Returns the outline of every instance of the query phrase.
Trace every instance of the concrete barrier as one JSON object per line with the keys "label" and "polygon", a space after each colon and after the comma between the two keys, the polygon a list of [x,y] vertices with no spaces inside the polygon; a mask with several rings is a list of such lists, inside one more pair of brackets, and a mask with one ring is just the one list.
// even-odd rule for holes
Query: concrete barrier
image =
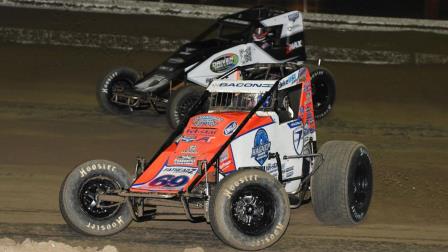
{"label": "concrete barrier", "polygon": [[[34,8],[56,9],[63,10],[113,13],[122,14],[137,14],[160,15],[175,16],[191,18],[196,18],[215,19],[219,16],[236,12],[242,10],[241,8],[216,6],[173,3],[140,1],[132,0],[0,0],[0,6],[8,6]],[[351,30],[384,31],[410,31],[429,32],[441,34],[448,34],[448,21],[436,20],[371,17],[359,16],[337,15],[313,13],[306,13],[304,16],[305,25],[310,28],[325,28]]]}
{"label": "concrete barrier", "polygon": [[[0,27],[0,42],[23,44],[64,46],[95,48],[105,48],[119,50],[138,50],[164,52],[172,52],[177,48],[189,40],[174,40],[161,37],[135,36],[115,34],[77,32],[42,29],[29,29],[13,27]],[[350,63],[377,64],[448,64],[448,55],[432,54],[415,52],[411,53],[383,50],[368,50],[352,48],[339,48],[329,47],[307,46],[307,54],[309,60],[316,60],[320,58],[324,59],[324,61]]]}

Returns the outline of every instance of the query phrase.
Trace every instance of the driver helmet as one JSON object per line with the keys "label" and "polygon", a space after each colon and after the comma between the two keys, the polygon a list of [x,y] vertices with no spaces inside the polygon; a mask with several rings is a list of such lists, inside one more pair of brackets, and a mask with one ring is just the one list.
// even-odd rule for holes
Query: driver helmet
{"label": "driver helmet", "polygon": [[254,41],[263,41],[266,37],[268,33],[266,28],[264,27],[259,27],[257,28],[256,28],[252,36]]}

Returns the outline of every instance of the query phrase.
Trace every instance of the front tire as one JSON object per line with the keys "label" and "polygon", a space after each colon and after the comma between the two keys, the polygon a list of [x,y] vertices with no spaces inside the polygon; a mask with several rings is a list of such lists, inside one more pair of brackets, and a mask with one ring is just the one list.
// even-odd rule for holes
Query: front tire
{"label": "front tire", "polygon": [[128,68],[119,68],[110,72],[104,77],[102,81],[98,83],[96,91],[97,96],[97,100],[100,106],[104,112],[111,114],[130,114],[132,111],[129,106],[118,104],[112,101],[114,94],[119,93],[125,92],[127,90],[133,89],[139,78],[138,74],[135,70]]}
{"label": "front tire", "polygon": [[238,171],[226,177],[219,183],[210,203],[210,220],[211,226],[215,234],[225,243],[235,248],[243,250],[258,250],[266,248],[272,245],[280,239],[285,232],[289,222],[290,214],[289,200],[286,192],[281,184],[271,175],[258,169],[251,168]]}
{"label": "front tire", "polygon": [[181,88],[176,91],[169,100],[167,108],[168,113],[167,114],[167,119],[170,126],[174,129],[182,122],[189,112],[190,108],[198,101],[205,89],[203,87],[196,85],[190,85]]}
{"label": "front tire", "polygon": [[98,205],[97,198],[97,194],[115,190],[127,189],[131,185],[131,180],[126,170],[119,165],[113,162],[105,160],[93,160],[84,163],[78,166],[71,172],[67,176],[61,186],[59,198],[60,211],[66,223],[76,231],[86,235],[101,236],[111,235],[119,232],[126,228],[132,220],[131,212],[125,203],[118,205],[112,202],[101,202],[101,206]]}
{"label": "front tire", "polygon": [[373,190],[372,163],[366,147],[360,143],[348,141],[331,141],[324,144],[319,150],[324,159],[322,165],[311,178],[311,199],[314,211],[318,219],[323,223],[329,225],[346,225],[359,223],[365,219],[370,203]]}

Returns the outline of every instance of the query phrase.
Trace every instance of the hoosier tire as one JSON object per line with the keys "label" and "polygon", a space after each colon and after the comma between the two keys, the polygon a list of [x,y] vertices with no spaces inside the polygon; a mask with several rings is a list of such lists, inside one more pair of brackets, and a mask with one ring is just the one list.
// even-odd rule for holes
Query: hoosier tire
{"label": "hoosier tire", "polygon": [[122,67],[124,68],[119,68],[112,71],[107,74],[102,81],[98,83],[96,93],[98,102],[103,111],[107,113],[114,114],[129,114],[132,112],[129,106],[117,104],[112,101],[114,93],[124,92],[126,90],[133,89],[139,78],[138,73],[133,69]]}
{"label": "hoosier tire", "polygon": [[112,202],[101,202],[101,206],[98,206],[97,195],[109,190],[124,189],[129,187],[131,183],[130,178],[126,170],[119,165],[113,162],[105,160],[92,160],[78,166],[71,172],[67,176],[61,186],[59,197],[59,204],[61,213],[66,223],[76,231],[84,234],[96,236],[105,236],[114,234],[120,232],[130,224],[132,217],[129,208],[124,204],[117,205]]}
{"label": "hoosier tire", "polygon": [[243,250],[258,250],[266,248],[272,245],[280,239],[285,232],[289,222],[290,214],[289,200],[286,192],[281,184],[271,175],[258,169],[251,168],[241,170],[230,175],[223,179],[218,185],[210,203],[210,220],[211,226],[215,234],[225,243],[235,248]]}
{"label": "hoosier tire", "polygon": [[201,96],[205,89],[203,87],[196,85],[190,85],[179,89],[175,92],[169,100],[167,108],[168,113],[166,113],[169,125],[174,129],[175,129],[188,113],[191,108]]}
{"label": "hoosier tire", "polygon": [[373,190],[372,163],[368,152],[365,146],[357,142],[345,141],[330,141],[321,146],[319,151],[323,156],[324,160],[322,165],[311,178],[311,199],[314,211],[317,217],[323,224],[332,225],[346,225],[359,223],[366,217]]}
{"label": "hoosier tire", "polygon": [[313,97],[312,96],[314,109],[315,118],[319,120],[326,116],[332,109],[335,101],[336,91],[336,83],[335,79],[330,71],[324,68],[320,67],[319,68],[312,70],[310,74],[311,76],[312,89]]}

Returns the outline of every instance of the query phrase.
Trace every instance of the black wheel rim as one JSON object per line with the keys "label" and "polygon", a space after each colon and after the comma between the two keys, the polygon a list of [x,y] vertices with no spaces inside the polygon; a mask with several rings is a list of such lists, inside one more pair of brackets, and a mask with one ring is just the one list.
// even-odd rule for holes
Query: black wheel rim
{"label": "black wheel rim", "polygon": [[174,112],[176,124],[178,124],[187,116],[189,111],[193,106],[199,98],[199,96],[195,95],[189,95],[180,100],[176,108],[175,114]]}
{"label": "black wheel rim", "polygon": [[98,203],[98,195],[102,193],[110,192],[115,190],[120,189],[120,186],[109,178],[101,176],[91,178],[85,182],[83,184],[80,188],[79,193],[79,197],[81,205],[81,209],[89,216],[97,220],[106,219],[114,215],[118,211],[120,206],[113,202],[109,202],[101,201],[101,207]]}
{"label": "black wheel rim", "polygon": [[327,83],[322,79],[318,78],[318,79],[312,81],[312,86],[313,104],[316,115],[320,115],[326,111],[329,108],[330,104],[329,89]]}
{"label": "black wheel rim", "polygon": [[255,236],[265,233],[273,226],[275,213],[275,203],[271,192],[260,186],[247,186],[236,192],[231,201],[231,216],[234,224],[243,234]]}
{"label": "black wheel rim", "polygon": [[133,85],[133,81],[126,79],[116,79],[110,85],[109,84],[107,97],[108,101],[118,108],[123,109],[129,109],[129,107],[125,105],[118,104],[113,101],[114,95],[117,94],[123,93],[127,90],[131,89]]}
{"label": "black wheel rim", "polygon": [[367,212],[369,206],[372,193],[373,183],[372,179],[371,164],[367,154],[361,154],[355,164],[355,168],[352,179],[351,184],[349,187],[350,210],[355,221],[359,221],[363,219]]}

